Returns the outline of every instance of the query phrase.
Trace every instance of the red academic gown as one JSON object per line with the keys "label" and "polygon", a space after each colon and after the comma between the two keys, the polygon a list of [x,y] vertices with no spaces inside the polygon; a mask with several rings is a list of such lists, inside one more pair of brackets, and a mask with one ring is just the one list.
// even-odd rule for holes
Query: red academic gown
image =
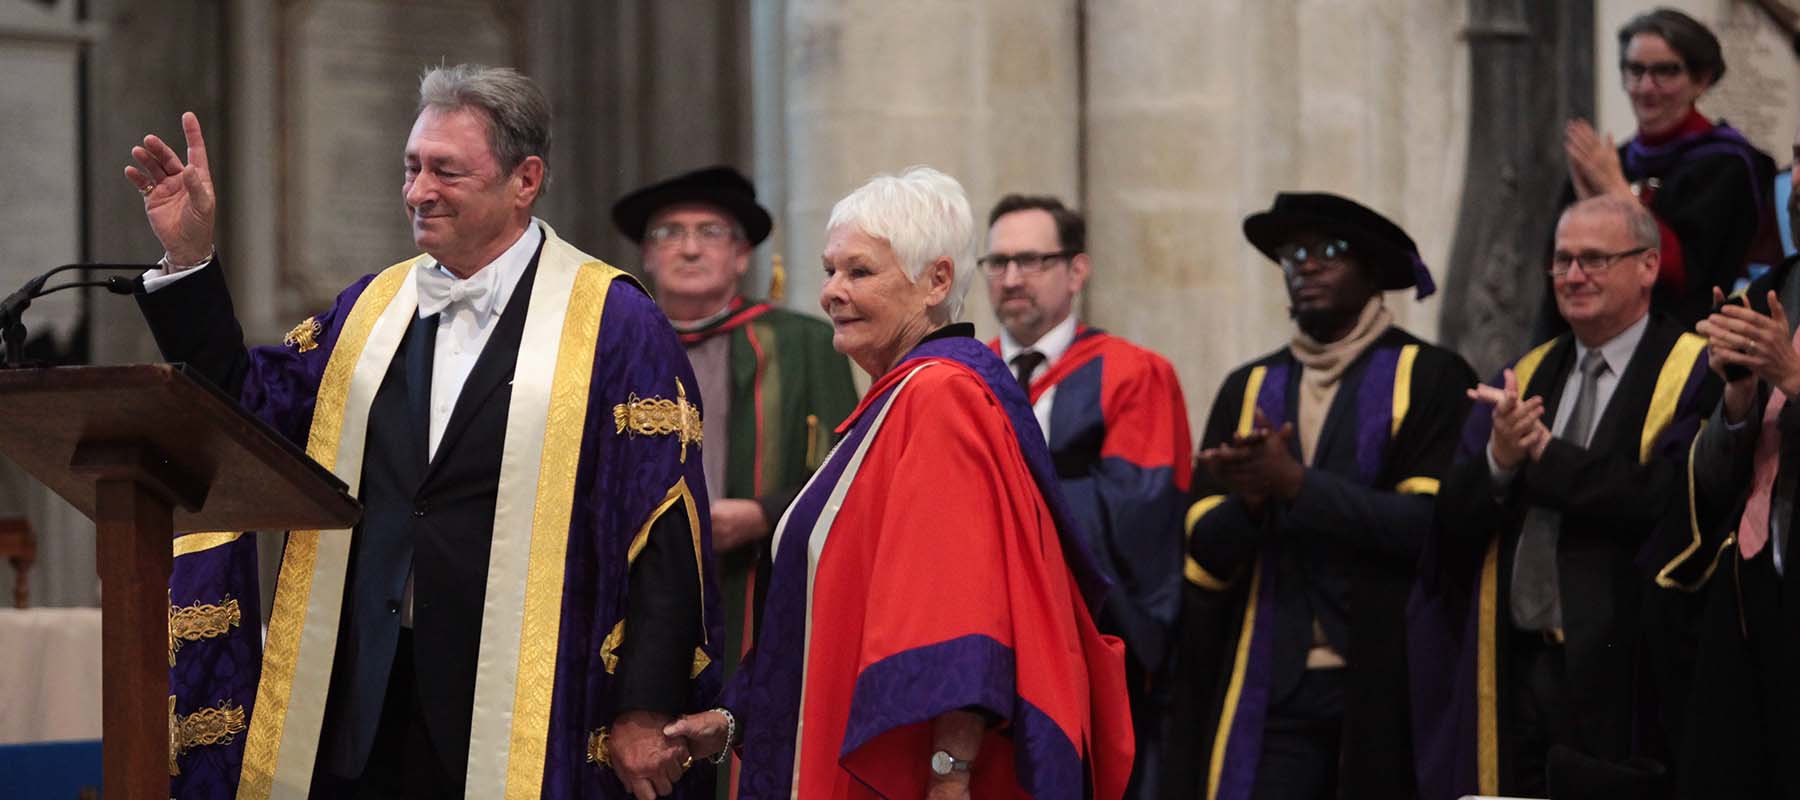
{"label": "red academic gown", "polygon": [[927,788],[932,720],[947,711],[976,708],[993,719],[972,775],[974,797],[1120,797],[1130,770],[1132,742],[1120,643],[1097,632],[1083,588],[1092,572],[1084,540],[1056,486],[1047,451],[1025,398],[999,359],[971,338],[955,336],[928,341],[876,383],[846,425],[847,435],[781,522],[774,544],[775,563],[758,641],[726,702],[745,718],[741,798],[921,797]]}

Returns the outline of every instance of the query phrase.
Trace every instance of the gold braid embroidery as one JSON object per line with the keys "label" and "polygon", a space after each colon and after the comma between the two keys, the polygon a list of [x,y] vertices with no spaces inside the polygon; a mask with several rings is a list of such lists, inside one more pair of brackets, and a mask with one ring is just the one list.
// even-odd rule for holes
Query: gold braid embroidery
{"label": "gold braid embroidery", "polygon": [[590,733],[585,751],[587,762],[610,767],[610,743],[608,728],[602,727]]}
{"label": "gold braid embroidery", "polygon": [[236,734],[246,731],[246,715],[243,708],[228,701],[215,708],[202,708],[189,715],[179,715],[175,713],[176,696],[169,696],[169,735],[170,743],[169,770],[171,776],[180,775],[177,759],[189,751],[198,747],[232,742]]}
{"label": "gold braid embroidery", "polygon": [[322,331],[322,327],[316,319],[309,317],[297,325],[284,337],[283,345],[294,348],[300,353],[305,353],[318,347],[316,338]]}
{"label": "gold braid embroidery", "polygon": [[241,610],[237,600],[228,597],[223,605],[205,605],[197,602],[188,606],[177,608],[171,604],[168,619],[169,665],[174,668],[176,654],[185,641],[193,641],[225,635],[232,626],[241,626]]}
{"label": "gold braid embroidery", "polygon": [[703,422],[698,408],[687,402],[684,385],[676,379],[677,399],[673,401],[661,398],[640,398],[632,392],[624,404],[614,405],[613,414],[616,428],[615,433],[628,433],[632,435],[677,435],[680,445],[680,462],[685,463],[686,449],[689,444],[701,444],[703,439]]}

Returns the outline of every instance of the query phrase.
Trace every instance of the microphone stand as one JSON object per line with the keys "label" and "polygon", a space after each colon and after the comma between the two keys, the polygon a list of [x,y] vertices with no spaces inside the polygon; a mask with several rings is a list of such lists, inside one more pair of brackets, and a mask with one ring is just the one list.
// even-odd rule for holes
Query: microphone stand
{"label": "microphone stand", "polygon": [[67,283],[45,289],[45,285],[52,276],[72,270],[128,271],[142,272],[153,269],[155,265],[106,263],[76,263],[62,265],[34,278],[0,302],[0,345],[4,346],[0,356],[0,369],[22,367],[27,330],[22,321],[22,315],[34,299],[62,290],[84,287],[102,287],[116,294],[134,294],[143,292],[142,279],[117,277],[102,281],[82,281]]}

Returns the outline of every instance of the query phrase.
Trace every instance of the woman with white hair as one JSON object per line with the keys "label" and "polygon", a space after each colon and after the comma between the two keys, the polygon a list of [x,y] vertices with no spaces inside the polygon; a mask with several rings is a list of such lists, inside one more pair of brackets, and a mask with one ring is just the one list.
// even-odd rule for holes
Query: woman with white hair
{"label": "woman with white hair", "polygon": [[828,226],[821,305],[834,325],[834,346],[875,378],[862,404],[840,428],[845,436],[781,521],[773,539],[774,563],[756,644],[719,709],[685,717],[664,732],[687,737],[695,757],[741,747],[740,798],[963,797],[1119,798],[1133,758],[1120,643],[1096,632],[1091,613],[1104,589],[1055,481],[1054,469],[1030,406],[1005,364],[956,318],[973,275],[974,222],[963,189],[952,177],[917,166],[896,176],[878,176],[835,205]]}

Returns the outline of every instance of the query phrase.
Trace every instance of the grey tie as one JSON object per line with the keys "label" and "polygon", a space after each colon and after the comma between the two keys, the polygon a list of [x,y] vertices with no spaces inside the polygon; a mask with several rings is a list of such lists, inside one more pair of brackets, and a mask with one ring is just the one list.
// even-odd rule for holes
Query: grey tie
{"label": "grey tie", "polygon": [[[1515,625],[1523,630],[1549,630],[1562,628],[1556,556],[1560,527],[1560,513],[1534,505],[1527,513],[1516,548],[1510,595],[1510,604]],[[1588,349],[1579,366],[1581,379],[1572,410],[1559,438],[1584,447],[1591,436],[1598,394],[1597,381],[1609,367],[1599,349]]]}

